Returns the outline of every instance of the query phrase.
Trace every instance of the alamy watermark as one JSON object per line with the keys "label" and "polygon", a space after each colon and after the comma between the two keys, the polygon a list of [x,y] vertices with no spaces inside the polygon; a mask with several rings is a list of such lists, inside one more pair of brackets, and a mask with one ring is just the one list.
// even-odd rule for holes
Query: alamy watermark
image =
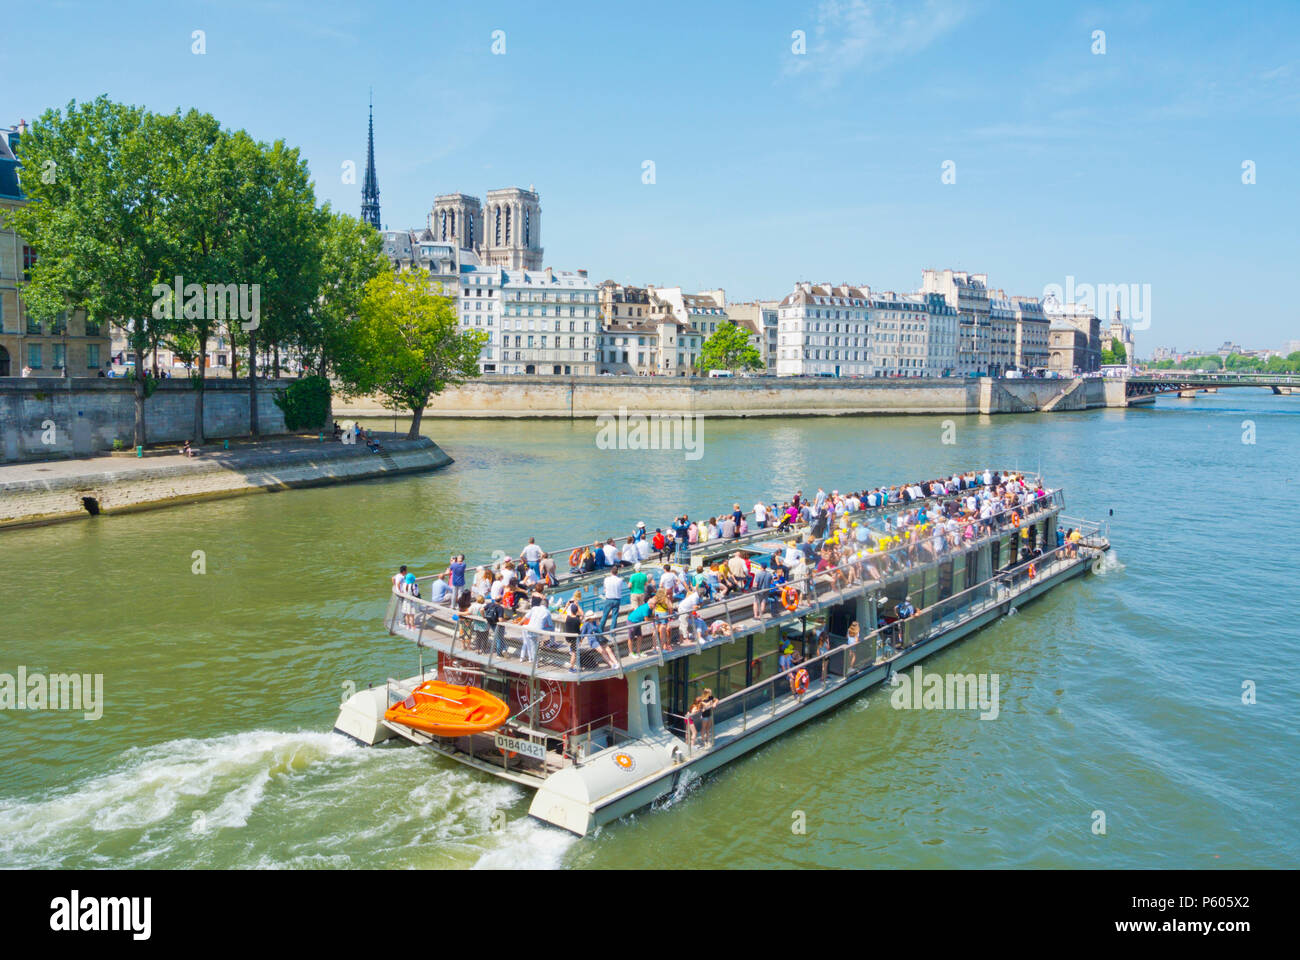
{"label": "alamy watermark", "polygon": [[895,688],[890,697],[891,706],[898,709],[958,710],[980,710],[980,720],[996,720],[1000,711],[1000,674],[959,674],[925,673],[919,664],[910,675],[894,674],[889,683]]}
{"label": "alamy watermark", "polygon": [[1054,299],[1062,305],[1074,304],[1091,309],[1094,315],[1104,323],[1116,317],[1129,324],[1134,331],[1149,329],[1151,324],[1151,284],[1126,283],[1103,284],[1077,283],[1073,275],[1068,275],[1064,286],[1056,284],[1047,284],[1043,290],[1043,300]]}
{"label": "alamy watermark", "polygon": [[26,666],[19,666],[16,674],[0,673],[0,710],[31,710],[82,711],[85,720],[99,720],[103,713],[103,675],[28,672]]}
{"label": "alamy watermark", "polygon": [[596,448],[603,450],[682,450],[686,461],[700,460],[703,454],[703,414],[692,415],[675,413],[629,413],[626,407],[620,406],[617,414],[602,414],[597,417]]}
{"label": "alamy watermark", "polygon": [[218,320],[240,320],[242,329],[246,331],[256,330],[260,322],[260,284],[185,283],[182,276],[176,275],[173,285],[158,283],[153,286],[152,294],[155,298],[152,308],[152,315],[155,319]]}

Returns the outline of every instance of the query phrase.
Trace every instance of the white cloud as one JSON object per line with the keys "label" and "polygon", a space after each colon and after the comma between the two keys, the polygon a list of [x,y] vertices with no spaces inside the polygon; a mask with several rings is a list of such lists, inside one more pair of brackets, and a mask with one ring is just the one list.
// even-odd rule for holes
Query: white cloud
{"label": "white cloud", "polygon": [[827,83],[836,83],[846,74],[857,71],[870,72],[897,60],[920,52],[961,23],[968,16],[968,5],[962,0],[932,0],[904,5],[888,0],[825,0],[818,6],[816,22],[810,34],[806,55],[788,55],[785,70],[786,75],[812,74],[821,76]]}

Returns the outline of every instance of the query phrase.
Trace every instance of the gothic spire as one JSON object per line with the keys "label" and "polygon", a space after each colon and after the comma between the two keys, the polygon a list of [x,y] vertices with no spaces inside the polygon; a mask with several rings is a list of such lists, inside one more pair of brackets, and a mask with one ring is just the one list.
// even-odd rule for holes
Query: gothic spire
{"label": "gothic spire", "polygon": [[379,198],[379,193],[374,163],[373,112],[373,99],[371,98],[369,121],[366,172],[364,176],[361,211],[361,219],[377,230],[381,229]]}

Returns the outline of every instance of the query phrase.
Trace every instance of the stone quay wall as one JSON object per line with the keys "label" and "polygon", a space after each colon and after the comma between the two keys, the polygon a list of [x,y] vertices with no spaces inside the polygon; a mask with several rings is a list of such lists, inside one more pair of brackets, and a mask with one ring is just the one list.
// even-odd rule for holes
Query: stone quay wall
{"label": "stone quay wall", "polygon": [[[450,389],[432,400],[426,418],[589,418],[618,413],[621,407],[631,412],[744,418],[802,415],[931,414],[953,415],[1046,412],[1126,405],[1123,382],[1097,379],[898,379],[764,378],[706,379],[578,377],[574,378],[489,375]],[[363,398],[335,404],[335,417],[390,415],[378,401]]]}
{"label": "stone quay wall", "polygon": [[[111,450],[115,439],[130,447],[134,433],[134,381],[115,378],[11,378],[0,378],[0,463],[67,456],[89,456]],[[144,402],[146,436],[149,442],[178,442],[193,438],[197,392],[187,379],[161,380],[156,391]],[[204,395],[204,431],[208,439],[234,438],[248,435],[249,392],[245,381],[206,379]],[[259,434],[276,435],[286,432],[283,413],[273,400],[276,391],[287,386],[291,380],[258,380]]]}

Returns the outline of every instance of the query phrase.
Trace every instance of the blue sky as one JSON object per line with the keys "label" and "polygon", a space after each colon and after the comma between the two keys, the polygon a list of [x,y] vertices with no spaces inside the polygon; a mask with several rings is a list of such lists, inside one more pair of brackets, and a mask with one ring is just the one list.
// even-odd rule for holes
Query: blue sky
{"label": "blue sky", "polygon": [[[262,139],[282,138],[304,150],[321,198],[356,215],[364,156],[367,91],[374,88],[382,217],[389,227],[422,226],[435,194],[534,184],[541,194],[546,264],[622,281],[726,289],[730,299],[780,298],[800,279],[866,283],[877,289],[915,290],[924,266],[985,272],[1008,293],[1039,294],[1051,283],[1150,284],[1150,328],[1137,334],[1140,355],[1155,345],[1206,348],[1230,337],[1248,346],[1277,348],[1300,335],[1300,308],[1287,289],[1296,282],[1300,206],[1300,3],[1006,4],[972,2],[478,3],[16,2],[4,0],[3,123],[102,93],[158,110],[195,106]],[[357,162],[358,184],[342,183],[342,164]],[[193,30],[205,31],[206,54],[192,54]],[[505,54],[491,53],[495,30],[505,32]],[[805,31],[806,53],[793,53],[795,30]],[[645,160],[655,163],[655,184],[642,183]],[[1242,184],[1245,161],[1254,162],[1256,183]],[[1105,31],[1105,54],[1093,54],[1096,30]],[[955,183],[942,183],[944,162],[953,163]]]}

